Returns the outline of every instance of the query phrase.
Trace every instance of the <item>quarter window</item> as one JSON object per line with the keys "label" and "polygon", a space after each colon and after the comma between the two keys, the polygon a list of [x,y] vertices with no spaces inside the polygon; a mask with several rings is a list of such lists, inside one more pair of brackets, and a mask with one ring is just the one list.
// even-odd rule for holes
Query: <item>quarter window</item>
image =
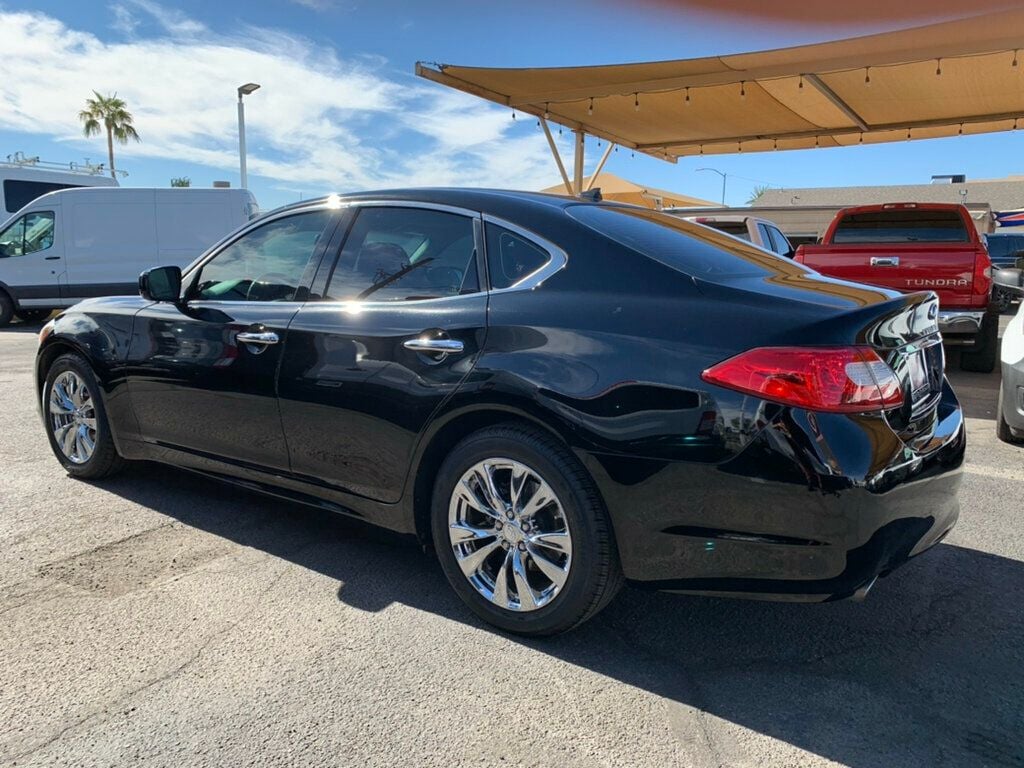
{"label": "quarter window", "polygon": [[525,238],[509,230],[495,224],[487,224],[486,229],[487,257],[491,288],[496,289],[508,288],[541,269],[549,262],[551,257],[549,253]]}
{"label": "quarter window", "polygon": [[327,287],[326,299],[346,301],[361,300],[388,301],[430,299],[477,292],[480,288],[477,269],[473,219],[464,215],[410,207],[371,207],[360,208]]}
{"label": "quarter window", "polygon": [[0,234],[0,257],[9,257],[25,255],[48,249],[53,245],[54,233],[54,214],[50,211],[42,211],[27,214],[19,218]]}
{"label": "quarter window", "polygon": [[303,278],[310,261],[327,229],[331,216],[330,211],[312,211],[274,220],[248,232],[221,251],[201,267],[191,293],[192,298],[227,301],[295,301],[303,284]]}

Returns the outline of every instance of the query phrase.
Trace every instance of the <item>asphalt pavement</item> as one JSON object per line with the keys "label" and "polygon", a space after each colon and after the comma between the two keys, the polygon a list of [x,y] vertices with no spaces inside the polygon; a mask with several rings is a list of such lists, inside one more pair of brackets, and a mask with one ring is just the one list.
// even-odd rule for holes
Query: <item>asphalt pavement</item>
{"label": "asphalt pavement", "polygon": [[1024,765],[1024,449],[997,441],[993,422],[998,375],[961,374],[950,358],[951,377],[968,414],[969,446],[960,522],[943,544],[878,583],[865,603],[777,604],[667,595],[625,589],[603,614],[571,634],[542,641],[519,640],[485,627],[454,597],[435,561],[409,542],[323,512],[273,500],[157,465],[139,464],[116,478],[94,484],[71,480],[52,456],[36,413],[30,375],[36,330],[14,326],[0,331],[0,765],[39,766],[596,766],[1009,766]]}

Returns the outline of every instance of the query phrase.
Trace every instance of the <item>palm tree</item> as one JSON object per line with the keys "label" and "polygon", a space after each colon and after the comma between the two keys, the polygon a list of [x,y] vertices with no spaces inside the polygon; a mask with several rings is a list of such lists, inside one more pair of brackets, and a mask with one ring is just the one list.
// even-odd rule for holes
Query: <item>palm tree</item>
{"label": "palm tree", "polygon": [[116,93],[105,97],[94,90],[94,98],[86,99],[86,109],[80,111],[78,116],[83,125],[84,136],[89,137],[100,134],[101,128],[105,128],[108,147],[109,165],[111,176],[116,178],[113,146],[115,138],[119,144],[127,144],[130,139],[140,142],[140,138],[133,125],[133,116],[128,110],[125,101],[117,97]]}

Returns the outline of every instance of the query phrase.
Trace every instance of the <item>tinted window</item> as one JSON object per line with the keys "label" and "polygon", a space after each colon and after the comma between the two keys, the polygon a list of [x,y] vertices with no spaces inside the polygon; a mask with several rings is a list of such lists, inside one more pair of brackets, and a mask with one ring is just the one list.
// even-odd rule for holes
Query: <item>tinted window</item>
{"label": "tinted window", "polygon": [[221,251],[202,267],[192,295],[202,299],[232,301],[292,301],[296,299],[306,269],[332,215],[327,210],[298,214],[269,222],[250,231]]}
{"label": "tinted window", "polygon": [[3,186],[6,210],[11,213],[16,212],[37,198],[44,194],[62,189],[73,188],[80,186],[71,184],[51,183],[8,179],[3,181]]}
{"label": "tinted window", "polygon": [[52,246],[54,235],[54,212],[46,212],[34,212],[18,218],[15,222],[0,234],[0,255],[7,257],[21,256],[48,249]]}
{"label": "tinted window", "polygon": [[567,209],[570,216],[617,242],[668,266],[690,275],[740,275],[761,276],[778,269],[780,260],[775,256],[704,227],[677,217],[643,209],[594,205],[574,205]]}
{"label": "tinted window", "polygon": [[750,241],[750,234],[747,226],[745,222],[731,222],[723,221],[719,222],[713,221],[707,221],[705,222],[698,222],[704,224],[717,230],[745,240]]}
{"label": "tinted window", "polygon": [[773,245],[773,250],[781,255],[787,255],[793,250],[791,245],[787,238],[781,231],[774,227],[769,226],[767,229],[771,237],[771,241]]}
{"label": "tinted window", "polygon": [[964,221],[957,211],[947,210],[889,209],[848,215],[842,218],[834,232],[833,243],[854,243],[969,242],[970,238]]}
{"label": "tinted window", "polygon": [[534,243],[507,229],[493,224],[487,224],[486,229],[487,257],[491,288],[496,289],[509,288],[546,265],[552,259],[549,253]]}
{"label": "tinted window", "polygon": [[359,210],[329,283],[326,298],[333,300],[363,300],[386,301],[436,298],[475,292],[480,290],[476,265],[473,220],[467,216],[426,209],[399,207],[366,207]]}
{"label": "tinted window", "polygon": [[1024,236],[1012,235],[989,235],[987,238],[987,246],[990,256],[993,260],[1014,261],[1016,257],[1017,252],[1024,249]]}

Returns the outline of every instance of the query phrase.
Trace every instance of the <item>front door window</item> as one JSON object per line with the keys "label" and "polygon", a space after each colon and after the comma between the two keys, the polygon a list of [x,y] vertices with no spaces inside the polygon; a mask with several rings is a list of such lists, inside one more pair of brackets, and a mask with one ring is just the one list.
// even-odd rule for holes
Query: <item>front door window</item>
{"label": "front door window", "polygon": [[41,211],[27,214],[19,218],[10,226],[0,233],[0,257],[13,257],[25,255],[49,249],[53,245],[54,233],[54,214],[50,211]]}

